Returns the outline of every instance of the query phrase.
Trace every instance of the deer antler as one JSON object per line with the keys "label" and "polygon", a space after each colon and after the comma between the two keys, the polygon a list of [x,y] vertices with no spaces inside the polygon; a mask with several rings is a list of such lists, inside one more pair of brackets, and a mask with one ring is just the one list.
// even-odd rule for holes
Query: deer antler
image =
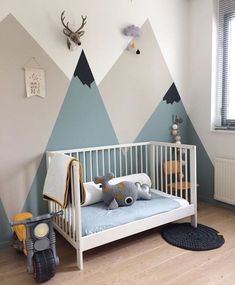
{"label": "deer antler", "polygon": [[71,33],[73,33],[73,31],[69,28],[68,24],[69,26],[69,20],[66,25],[64,22],[65,18],[64,14],[65,12],[64,10],[61,14],[61,21],[66,30],[67,30]]}
{"label": "deer antler", "polygon": [[79,33],[84,26],[85,26],[86,22],[87,16],[83,17],[84,16],[80,16],[82,17],[82,23],[80,27],[76,32],[77,33]]}

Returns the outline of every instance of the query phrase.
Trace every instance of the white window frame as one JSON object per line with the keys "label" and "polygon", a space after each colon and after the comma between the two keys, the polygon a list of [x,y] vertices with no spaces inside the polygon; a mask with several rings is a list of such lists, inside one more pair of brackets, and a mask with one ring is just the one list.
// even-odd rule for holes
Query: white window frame
{"label": "white window frame", "polygon": [[217,30],[217,59],[216,67],[217,65],[216,88],[216,117],[214,121],[214,130],[228,130],[235,131],[235,118],[230,121],[227,117],[227,109],[228,97],[229,95],[227,91],[227,78],[228,80],[227,71],[227,66],[226,66],[228,59],[228,40],[226,40],[228,33],[227,25],[231,15],[235,15],[235,0],[216,0],[217,10],[216,22]]}

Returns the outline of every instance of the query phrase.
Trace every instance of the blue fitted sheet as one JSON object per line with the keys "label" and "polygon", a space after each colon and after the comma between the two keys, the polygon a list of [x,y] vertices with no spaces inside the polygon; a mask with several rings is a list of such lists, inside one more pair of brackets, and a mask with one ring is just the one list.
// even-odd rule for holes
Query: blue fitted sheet
{"label": "blue fitted sheet", "polygon": [[180,203],[176,200],[151,192],[152,198],[151,200],[140,200],[136,201],[133,205],[124,207],[120,207],[116,209],[112,210],[107,210],[107,206],[102,202],[97,203],[86,207],[81,207],[82,227],[82,236],[86,236],[95,233],[115,227],[121,225],[145,218],[158,214],[172,210],[180,207]]}

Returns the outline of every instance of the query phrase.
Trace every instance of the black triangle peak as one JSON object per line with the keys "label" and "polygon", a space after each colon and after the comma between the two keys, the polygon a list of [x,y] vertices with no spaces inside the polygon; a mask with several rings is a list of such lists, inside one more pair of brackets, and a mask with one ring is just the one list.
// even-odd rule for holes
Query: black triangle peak
{"label": "black triangle peak", "polygon": [[76,68],[74,72],[74,77],[76,77],[76,76],[80,79],[82,83],[88,85],[86,86],[91,87],[91,85],[94,81],[94,78],[92,73],[85,55],[84,51],[82,50],[80,57],[77,64]]}
{"label": "black triangle peak", "polygon": [[163,98],[163,100],[165,100],[167,104],[171,103],[172,104],[175,102],[179,102],[181,99],[176,87],[174,83],[173,83]]}

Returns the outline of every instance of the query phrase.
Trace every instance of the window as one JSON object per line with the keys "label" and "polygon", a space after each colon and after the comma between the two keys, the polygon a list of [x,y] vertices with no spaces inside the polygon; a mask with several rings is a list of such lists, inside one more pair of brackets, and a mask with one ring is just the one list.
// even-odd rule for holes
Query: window
{"label": "window", "polygon": [[235,0],[219,0],[219,9],[218,32],[218,56],[217,97],[217,114],[216,127],[219,129],[235,129]]}

